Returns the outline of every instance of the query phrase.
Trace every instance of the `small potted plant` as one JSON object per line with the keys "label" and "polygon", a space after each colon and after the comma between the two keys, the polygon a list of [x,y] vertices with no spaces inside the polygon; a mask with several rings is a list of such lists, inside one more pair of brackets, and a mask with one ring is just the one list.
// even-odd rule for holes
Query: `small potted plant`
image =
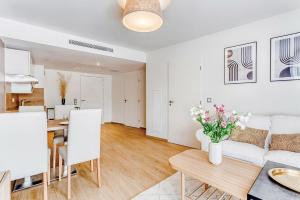
{"label": "small potted plant", "polygon": [[213,165],[218,165],[222,163],[222,141],[230,136],[232,130],[238,126],[241,126],[240,118],[235,110],[230,113],[225,113],[225,106],[223,105],[220,106],[214,105],[215,111],[216,112],[214,116],[211,115],[209,111],[203,110],[201,106],[195,106],[191,108],[191,114],[194,120],[199,122],[203,128],[203,133],[209,137],[211,141],[209,148],[209,160]]}
{"label": "small potted plant", "polygon": [[65,100],[66,96],[68,83],[68,79],[66,78],[64,74],[60,73],[58,73],[59,79],[59,85],[60,93],[62,104],[63,105],[65,105],[66,99]]}

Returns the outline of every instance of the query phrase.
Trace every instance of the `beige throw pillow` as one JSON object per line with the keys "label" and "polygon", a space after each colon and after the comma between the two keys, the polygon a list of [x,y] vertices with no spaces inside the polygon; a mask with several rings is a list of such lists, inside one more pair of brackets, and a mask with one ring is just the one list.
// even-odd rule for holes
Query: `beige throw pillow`
{"label": "beige throw pillow", "polygon": [[264,148],[266,139],[268,134],[268,130],[263,130],[252,128],[247,127],[244,129],[239,128],[241,127],[237,127],[237,128],[233,130],[231,135],[229,139],[233,141],[242,142],[252,144],[257,146],[261,148]]}
{"label": "beige throw pillow", "polygon": [[300,134],[272,134],[272,141],[270,145],[270,150],[280,150],[289,151],[293,152],[300,153]]}

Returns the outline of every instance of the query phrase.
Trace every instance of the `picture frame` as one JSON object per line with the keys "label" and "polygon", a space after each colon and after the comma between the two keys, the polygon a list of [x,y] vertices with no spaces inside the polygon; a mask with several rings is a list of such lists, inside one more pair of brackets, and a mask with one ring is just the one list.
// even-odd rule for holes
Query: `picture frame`
{"label": "picture frame", "polygon": [[47,119],[50,120],[54,120],[55,118],[55,109],[53,108],[47,108]]}
{"label": "picture frame", "polygon": [[289,81],[300,80],[300,32],[289,34],[270,38],[270,82],[285,81]]}
{"label": "picture frame", "polygon": [[225,85],[232,84],[257,83],[257,42],[255,41],[251,42],[224,48],[224,83]]}

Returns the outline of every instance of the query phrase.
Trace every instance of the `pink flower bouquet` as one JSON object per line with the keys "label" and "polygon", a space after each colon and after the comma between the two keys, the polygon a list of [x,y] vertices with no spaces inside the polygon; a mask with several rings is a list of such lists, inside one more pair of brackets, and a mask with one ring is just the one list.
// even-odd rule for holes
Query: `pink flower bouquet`
{"label": "pink flower bouquet", "polygon": [[190,111],[192,116],[194,120],[200,122],[203,128],[203,133],[208,136],[210,137],[212,143],[218,143],[227,138],[231,134],[233,129],[234,129],[238,126],[244,127],[241,122],[241,118],[245,121],[246,118],[238,115],[236,111],[231,111],[233,112],[227,113],[225,111],[225,106],[223,105],[217,106],[219,105],[214,105],[215,111],[215,115],[211,115],[209,111],[207,111],[203,110],[201,106],[192,107]]}

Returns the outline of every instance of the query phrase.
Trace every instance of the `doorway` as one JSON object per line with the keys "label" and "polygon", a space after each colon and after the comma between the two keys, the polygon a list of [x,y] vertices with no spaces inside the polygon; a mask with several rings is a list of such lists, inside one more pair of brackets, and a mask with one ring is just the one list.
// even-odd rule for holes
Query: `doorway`
{"label": "doorway", "polygon": [[145,128],[146,102],[145,103],[146,96],[145,79],[146,81],[145,74],[145,70],[139,70],[137,71],[128,72],[124,73],[120,73],[113,76],[112,93],[112,121],[123,124],[127,126],[139,128],[141,127]]}
{"label": "doorway", "polygon": [[195,134],[197,129],[199,129],[199,125],[193,122],[189,112],[190,108],[194,105],[199,105],[201,98],[201,71],[200,64],[195,64],[195,60],[191,58],[182,58],[180,59],[175,59],[170,62],[168,67],[169,73],[169,115],[168,114],[169,122],[168,141],[172,143],[193,147],[199,147],[199,143],[196,141]]}
{"label": "doorway", "polygon": [[84,75],[80,76],[80,96],[81,100],[80,104],[82,109],[87,109],[98,108],[102,109],[102,114],[104,111],[105,113],[103,103],[104,105],[104,82],[103,78],[99,77],[89,76],[82,76]]}

